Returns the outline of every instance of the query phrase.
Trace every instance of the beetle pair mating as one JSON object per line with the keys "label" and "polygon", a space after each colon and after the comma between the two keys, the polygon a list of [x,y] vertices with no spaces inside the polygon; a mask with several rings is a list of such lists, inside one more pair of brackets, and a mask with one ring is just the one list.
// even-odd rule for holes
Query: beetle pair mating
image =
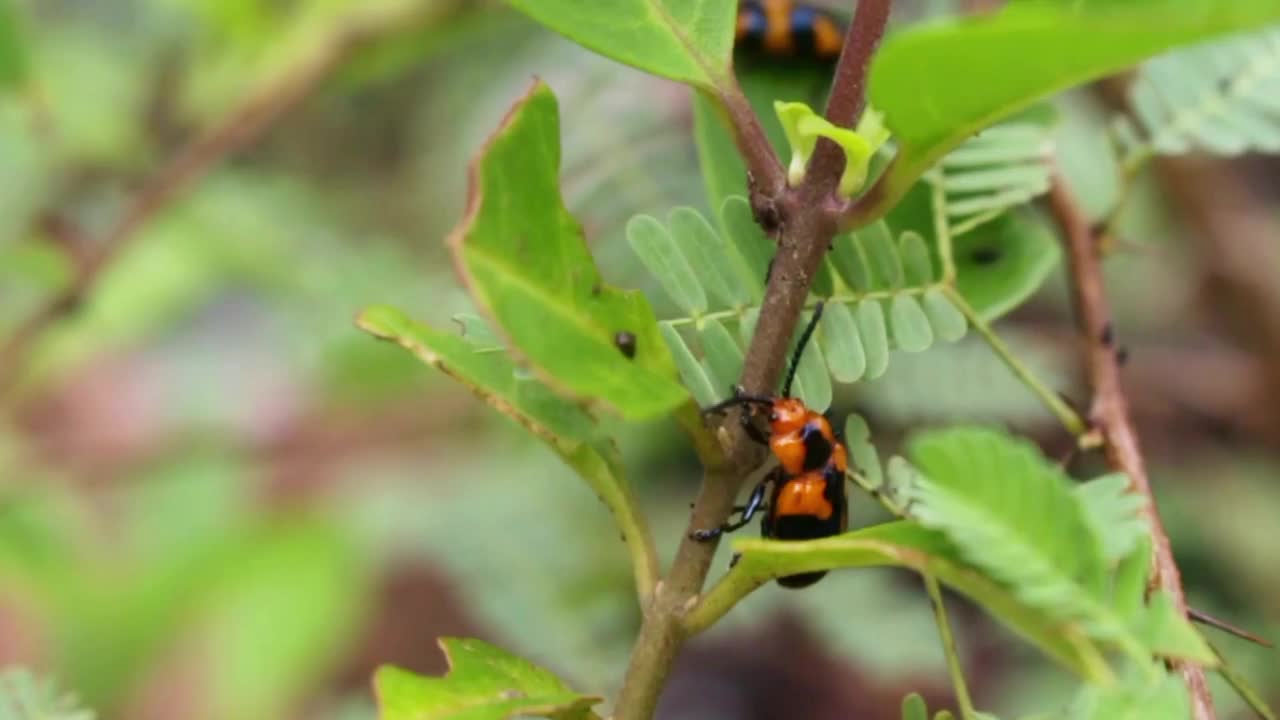
{"label": "beetle pair mating", "polygon": [[[697,540],[708,541],[745,526],[757,512],[762,512],[761,529],[763,537],[785,540],[815,539],[839,534],[847,529],[848,514],[844,483],[848,460],[847,451],[825,416],[806,407],[802,401],[790,395],[800,358],[817,327],[824,306],[819,303],[802,335],[791,360],[781,397],[749,396],[736,387],[734,396],[704,410],[704,414],[720,413],[735,406],[745,407],[742,417],[744,430],[751,439],[768,446],[779,463],[754,488],[745,506],[735,509],[740,518],[711,529],[694,531],[692,537]],[[779,584],[791,588],[805,587],[819,581],[827,572],[821,571],[778,577]],[[765,434],[753,421],[752,411],[758,408],[768,408],[769,433]],[[765,505],[765,497],[770,485],[773,489]]]}

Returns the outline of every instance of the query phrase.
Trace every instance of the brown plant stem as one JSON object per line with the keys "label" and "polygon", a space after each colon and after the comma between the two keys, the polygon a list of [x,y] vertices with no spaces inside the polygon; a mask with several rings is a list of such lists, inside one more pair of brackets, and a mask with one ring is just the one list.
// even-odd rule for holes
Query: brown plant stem
{"label": "brown plant stem", "polygon": [[[835,125],[853,129],[867,106],[866,92],[871,61],[884,35],[892,5],[891,0],[864,0],[858,3],[857,11],[849,28],[842,53],[836,69],[832,89],[826,110],[826,118]],[[802,188],[809,190],[811,199],[824,198],[834,191],[845,168],[845,158],[842,150],[832,140],[820,138],[808,167]]]}
{"label": "brown plant stem", "polygon": [[280,118],[307,99],[360,47],[388,32],[399,32],[424,13],[413,4],[404,4],[393,11],[358,15],[336,32],[333,37],[272,82],[268,82],[178,151],[174,157],[147,179],[117,219],[96,241],[78,244],[83,254],[72,256],[74,274],[68,284],[30,314],[0,346],[0,401],[17,386],[24,363],[42,334],[61,319],[73,313],[93,291],[106,268],[116,260],[151,219],[210,172],[224,158],[246,148],[263,136]]}
{"label": "brown plant stem", "polygon": [[[1127,473],[1133,489],[1145,496],[1144,512],[1150,527],[1152,543],[1153,585],[1168,592],[1179,612],[1186,617],[1187,609],[1178,568],[1173,557],[1169,540],[1159,516],[1136,433],[1131,422],[1127,401],[1121,385],[1109,305],[1104,289],[1097,239],[1088,220],[1060,174],[1055,172],[1049,194],[1050,208],[1064,236],[1070,267],[1070,282],[1077,320],[1085,351],[1085,369],[1093,394],[1088,418],[1101,437],[1106,458],[1111,468]],[[1178,661],[1175,665],[1191,694],[1194,720],[1214,720],[1216,716],[1203,669],[1196,664]]]}
{"label": "brown plant stem", "polygon": [[[775,390],[813,278],[835,234],[838,215],[830,202],[844,166],[843,153],[832,143],[821,142],[801,187],[788,188],[779,162],[750,107],[734,84],[722,95],[741,152],[751,173],[752,203],[758,220],[775,221],[778,248],[754,335],[746,353],[741,383],[749,393],[770,394]],[[747,473],[760,463],[761,453],[734,422],[727,422],[714,447],[707,447],[705,429],[695,429],[693,436],[706,472],[686,531],[668,575],[658,583],[653,599],[644,610],[644,619],[613,715],[616,720],[650,720],[673,663],[688,636],[682,625],[683,614],[694,605],[704,585],[718,542],[697,542],[688,537],[694,530],[719,526],[728,516]],[[852,124],[865,108],[866,73],[887,24],[891,0],[861,0],[849,29],[828,108],[828,118],[847,127]]]}
{"label": "brown plant stem", "polygon": [[783,192],[786,186],[786,173],[765,132],[735,76],[730,75],[726,80],[719,99],[730,121],[733,138],[747,169],[753,206],[767,198],[775,198]]}

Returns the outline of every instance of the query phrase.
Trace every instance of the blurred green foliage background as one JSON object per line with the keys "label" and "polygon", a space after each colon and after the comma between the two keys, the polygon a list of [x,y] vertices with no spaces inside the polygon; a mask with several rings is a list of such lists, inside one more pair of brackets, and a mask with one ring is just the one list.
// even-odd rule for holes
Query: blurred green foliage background
{"label": "blurred green foliage background", "polygon": [[[141,224],[80,306],[37,338],[0,414],[0,661],[54,677],[103,718],[373,718],[368,676],[383,661],[430,674],[443,671],[436,636],[477,635],[546,665],[586,691],[614,691],[638,623],[625,551],[604,509],[554,456],[442,377],[354,329],[352,315],[369,303],[389,302],[441,327],[468,307],[441,241],[461,214],[468,158],[534,74],[550,83],[564,108],[564,191],[610,283],[653,289],[621,236],[628,216],[705,202],[691,135],[690,96],[681,88],[594,57],[486,0],[0,0],[0,39],[15,38],[26,68],[0,84],[0,339],[75,277],[75,253],[94,250],[146,183],[200,134],[302,88],[251,144],[225,158]],[[1276,161],[1167,161],[1141,183],[1110,268],[1121,342],[1132,356],[1125,373],[1164,513],[1194,605],[1274,638],[1280,636],[1279,542],[1280,341],[1268,337],[1266,293],[1240,290],[1278,279]],[[663,718],[889,718],[910,689],[943,706],[950,695],[927,601],[914,577],[890,572],[838,573],[804,593],[766,587],[690,648],[664,698]],[[897,359],[887,375],[836,398],[835,417],[856,407],[871,420],[886,455],[914,428],[966,419],[1007,424],[1063,454],[1071,441],[986,349],[973,340]],[[959,600],[960,643],[978,705],[1007,714],[1057,708],[1075,683]],[[618,425],[629,470],[664,552],[673,550],[698,481],[696,462],[674,427]],[[1083,399],[1065,292],[1058,278],[1001,326],[1018,351],[1071,398]],[[1105,93],[1077,92],[1060,101],[1059,155],[1074,186],[1098,214],[1115,190],[1112,161],[1098,134],[1107,117]],[[1224,637],[1217,641],[1274,703],[1280,700],[1276,654]],[[952,8],[949,2],[902,2],[901,20]],[[1246,717],[1224,684],[1214,688],[1225,717]],[[1256,259],[1249,279],[1219,259],[1235,252]],[[867,499],[854,496],[854,523],[878,518]]]}

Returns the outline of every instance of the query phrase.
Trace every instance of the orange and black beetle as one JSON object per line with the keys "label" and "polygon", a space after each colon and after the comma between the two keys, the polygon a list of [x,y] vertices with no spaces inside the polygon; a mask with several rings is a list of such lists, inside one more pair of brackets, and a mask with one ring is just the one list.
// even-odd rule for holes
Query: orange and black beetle
{"label": "orange and black beetle", "polygon": [[790,0],[750,0],[739,4],[736,27],[736,47],[742,51],[758,53],[777,58],[812,59],[828,62],[837,60],[843,48],[844,36],[841,24],[831,15],[817,8]]}
{"label": "orange and black beetle", "polygon": [[[819,304],[802,336],[791,361],[782,396],[776,397],[753,396],[738,392],[731,398],[706,409],[704,413],[717,413],[734,406],[769,408],[770,433],[766,436],[752,423],[748,411],[743,414],[744,428],[750,438],[769,446],[780,464],[767,474],[753,490],[746,505],[738,509],[739,519],[712,529],[694,531],[692,538],[707,541],[746,525],[763,508],[761,527],[763,537],[784,540],[800,540],[826,537],[845,532],[849,521],[844,483],[848,462],[847,451],[825,416],[808,408],[799,400],[789,396],[799,360],[821,317],[823,305]],[[820,580],[827,573],[820,571],[777,578],[780,585],[791,588],[808,586]],[[765,494],[771,484],[772,490],[766,506]]]}

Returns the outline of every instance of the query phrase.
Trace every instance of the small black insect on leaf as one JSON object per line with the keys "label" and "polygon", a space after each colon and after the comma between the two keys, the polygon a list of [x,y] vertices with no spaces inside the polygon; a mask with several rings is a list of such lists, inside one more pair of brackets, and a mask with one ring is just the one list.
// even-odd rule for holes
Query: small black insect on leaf
{"label": "small black insect on leaf", "polygon": [[634,358],[636,351],[636,345],[637,341],[636,337],[633,333],[626,331],[618,331],[614,337],[614,345],[628,358]]}
{"label": "small black insect on leaf", "polygon": [[1001,259],[1002,253],[998,247],[979,247],[972,250],[970,254],[970,259],[975,263],[979,265],[990,265],[995,263]]}

